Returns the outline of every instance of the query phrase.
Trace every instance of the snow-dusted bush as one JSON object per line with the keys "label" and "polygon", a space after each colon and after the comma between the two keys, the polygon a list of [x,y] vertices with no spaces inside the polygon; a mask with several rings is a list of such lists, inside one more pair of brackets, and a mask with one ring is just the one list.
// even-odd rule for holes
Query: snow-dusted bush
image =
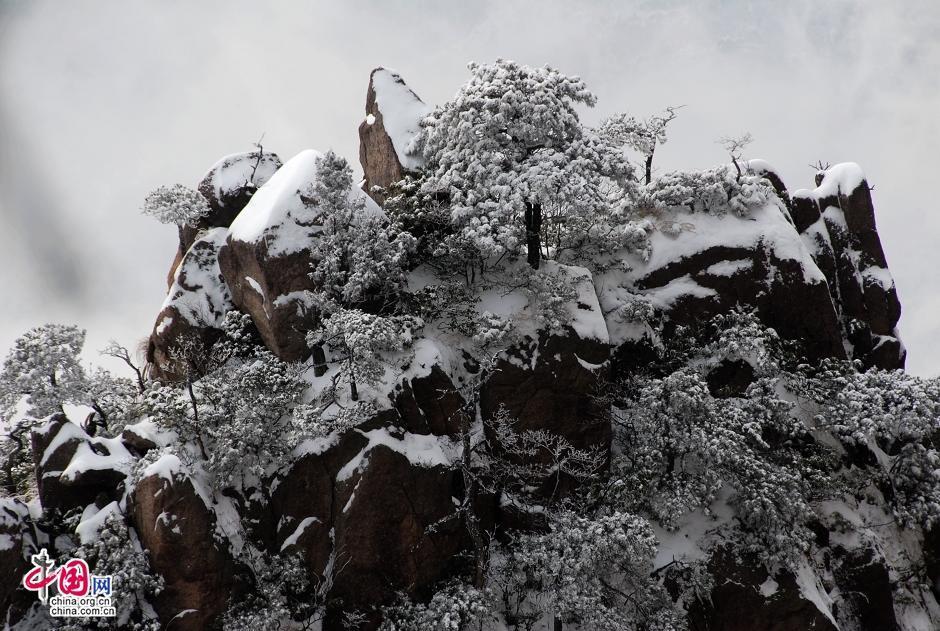
{"label": "snow-dusted bush", "polygon": [[253,589],[245,597],[231,601],[223,619],[223,628],[227,631],[244,631],[273,630],[289,628],[309,628],[322,618],[323,595],[311,582],[303,559],[297,556],[281,555],[262,553],[253,550],[250,554],[244,553],[241,559],[247,567],[251,568],[254,581]]}
{"label": "snow-dusted bush", "polygon": [[[812,502],[835,495],[837,487],[831,476],[834,455],[814,441],[803,421],[792,414],[793,404],[776,392],[781,375],[776,334],[758,326],[751,316],[739,313],[716,318],[710,340],[692,343],[692,350],[681,349],[663,377],[640,376],[626,384],[614,398],[615,455],[611,467],[611,499],[625,510],[649,514],[669,530],[678,527],[683,516],[698,508],[708,512],[720,489],[728,486],[741,529],[740,544],[772,565],[791,563],[806,549],[810,536],[806,526],[814,517]],[[708,371],[722,361],[747,361],[753,368],[753,383],[735,397],[713,394],[707,381]]]}
{"label": "snow-dusted bush", "polygon": [[639,120],[632,116],[622,113],[604,120],[598,129],[598,133],[611,141],[615,145],[627,147],[637,152],[642,156],[645,175],[645,183],[650,184],[652,177],[652,167],[653,159],[657,146],[665,144],[667,140],[666,129],[669,123],[676,118],[679,107],[668,107],[661,115],[653,116],[644,120]]}
{"label": "snow-dusted bush", "polygon": [[161,186],[149,193],[146,198],[141,209],[142,213],[153,217],[163,223],[181,226],[194,226],[211,212],[208,202],[202,194],[198,192],[180,184],[176,184],[170,187]]}
{"label": "snow-dusted bush", "polygon": [[85,341],[85,331],[70,325],[46,324],[29,330],[15,341],[0,370],[0,453],[3,488],[10,494],[27,493],[32,484],[33,469],[29,433],[37,420],[62,410],[63,403],[87,403],[88,379],[78,359]]}
{"label": "snow-dusted bush", "polygon": [[393,306],[404,283],[409,254],[417,244],[413,236],[392,224],[383,216],[367,212],[363,196],[354,193],[351,169],[344,158],[330,152],[317,159],[317,180],[305,193],[303,199],[318,212],[318,227],[312,235],[312,257],[314,261],[310,276],[318,286],[313,298],[321,311],[329,313],[339,308],[362,307],[377,311],[387,311]]}
{"label": "snow-dusted bush", "polygon": [[750,173],[737,176],[735,169],[727,164],[709,169],[696,171],[679,171],[667,173],[640,188],[636,202],[639,210],[649,213],[658,214],[668,209],[723,215],[729,213],[745,218],[755,209],[770,203],[780,203],[774,187],[763,176]]}
{"label": "snow-dusted bush", "polygon": [[822,427],[827,428],[847,445],[864,447],[879,453],[882,470],[877,479],[890,492],[886,494],[895,515],[905,527],[930,527],[940,522],[940,452],[937,438],[940,427],[940,379],[921,378],[901,371],[870,370],[862,373],[849,363],[829,363],[815,376],[797,381],[803,392],[821,407],[815,421]]}
{"label": "snow-dusted bush", "polygon": [[37,419],[61,410],[62,403],[81,403],[87,391],[86,375],[79,361],[85,338],[85,331],[73,325],[48,324],[31,329],[15,341],[3,364],[3,369],[0,373],[0,394],[3,398],[4,408],[15,406],[22,396],[26,395],[31,415]]}
{"label": "snow-dusted bush", "polygon": [[392,316],[386,317],[367,313],[357,309],[339,309],[324,320],[321,328],[308,333],[308,342],[311,346],[324,345],[331,350],[333,359],[341,366],[340,374],[342,381],[349,384],[351,400],[357,401],[359,397],[358,389],[361,384],[373,385],[378,383],[384,375],[386,364],[382,354],[402,351],[411,345],[414,335],[424,324],[421,319],[413,316]]}
{"label": "snow-dusted bush", "polygon": [[656,552],[656,540],[647,521],[638,516],[617,512],[601,517],[585,517],[569,510],[550,515],[547,532],[518,535],[492,559],[489,578],[493,589],[498,591],[502,617],[514,629],[532,629],[545,615],[554,615],[556,619],[579,628],[617,631],[636,628],[668,630],[684,628],[668,595],[652,574],[652,560]]}
{"label": "snow-dusted bush", "polygon": [[[305,368],[299,364],[283,362],[264,347],[255,345],[250,330],[250,318],[233,312],[223,325],[224,337],[210,349],[199,346],[191,347],[179,364],[197,366],[199,370],[186,373],[185,382],[173,384],[153,384],[144,396],[145,409],[156,422],[177,432],[183,443],[196,446],[207,471],[213,474],[215,484],[222,488],[257,480],[273,466],[284,464],[290,451],[305,438],[328,432],[329,424],[320,422],[320,407],[315,404],[301,404],[301,395],[308,385],[303,376]],[[184,449],[180,456],[190,457]]]}
{"label": "snow-dusted bush", "polygon": [[84,623],[78,628],[115,629],[132,629],[136,631],[158,631],[161,627],[152,606],[152,599],[162,591],[164,586],[163,577],[154,573],[134,531],[128,527],[124,515],[116,509],[105,520],[93,539],[81,545],[67,556],[85,559],[95,575],[112,575],[112,602],[118,614],[114,619],[101,619]]}
{"label": "snow-dusted bush", "polygon": [[457,581],[452,581],[437,590],[428,603],[414,602],[402,594],[398,604],[384,609],[384,620],[380,631],[460,631],[481,626],[486,622],[495,620],[494,612],[496,608],[493,594],[484,589],[478,589],[470,585]]}

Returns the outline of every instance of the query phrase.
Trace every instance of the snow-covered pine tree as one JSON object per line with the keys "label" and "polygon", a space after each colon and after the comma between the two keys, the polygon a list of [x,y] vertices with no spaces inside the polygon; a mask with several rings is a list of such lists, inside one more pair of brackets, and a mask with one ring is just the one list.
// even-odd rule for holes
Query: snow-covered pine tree
{"label": "snow-covered pine tree", "polygon": [[211,211],[205,198],[198,192],[180,184],[176,184],[170,187],[161,186],[154,190],[147,196],[141,209],[142,213],[153,217],[162,223],[180,226],[195,226],[199,220],[207,216]]}
{"label": "snow-covered pine tree", "polygon": [[657,147],[667,142],[666,128],[678,115],[677,110],[683,106],[671,106],[665,109],[663,113],[641,120],[623,113],[605,119],[599,127],[598,132],[601,136],[608,139],[616,145],[627,147],[637,152],[642,156],[644,169],[644,182],[648,185],[652,180],[652,168],[654,155]]}
{"label": "snow-covered pine tree", "polygon": [[448,198],[451,220],[461,240],[475,247],[480,265],[491,259],[517,255],[524,247],[529,265],[537,269],[543,256],[555,256],[558,250],[575,247],[601,227],[603,217],[611,211],[608,184],[630,186],[632,169],[620,150],[581,124],[576,105],[594,106],[596,99],[580,78],[567,76],[550,67],[535,68],[502,59],[490,64],[470,64],[471,77],[452,100],[437,108],[424,122],[416,143],[429,164],[421,192]]}
{"label": "snow-covered pine tree", "polygon": [[304,201],[317,210],[318,216],[317,225],[312,232],[312,269],[309,275],[318,287],[313,296],[314,302],[323,314],[327,315],[341,308],[359,308],[376,313],[388,313],[393,307],[404,283],[409,254],[415,246],[415,240],[408,232],[398,230],[383,214],[367,210],[364,198],[353,190],[352,170],[345,159],[330,151],[317,160],[317,179],[303,194]]}

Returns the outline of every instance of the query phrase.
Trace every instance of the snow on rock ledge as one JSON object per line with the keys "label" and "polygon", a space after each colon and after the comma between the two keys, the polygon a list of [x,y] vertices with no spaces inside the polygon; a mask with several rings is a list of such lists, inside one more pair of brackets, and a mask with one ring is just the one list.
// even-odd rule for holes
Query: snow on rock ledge
{"label": "snow on rock ledge", "polygon": [[282,164],[280,158],[274,153],[255,151],[232,154],[224,157],[214,164],[198,184],[197,189],[206,199],[210,208],[210,214],[193,226],[179,226],[179,244],[176,256],[171,266],[167,279],[168,288],[172,287],[176,271],[184,256],[196,240],[200,232],[215,227],[227,227],[248,202],[256,190],[266,182]]}
{"label": "snow on rock ledge", "polygon": [[[310,247],[317,231],[318,211],[311,196],[317,179],[317,163],[322,154],[314,150],[304,150],[287,162],[262,186],[232,223],[226,243],[220,250],[219,259],[221,273],[230,291],[233,305],[241,311],[250,315],[266,345],[284,361],[306,360],[310,353],[304,338],[304,332],[316,327],[318,315],[307,300],[307,292],[316,288],[309,276],[312,261]],[[352,189],[349,196],[365,200],[364,214],[382,214],[381,209],[360,190]]]}
{"label": "snow on rock ledge", "polygon": [[384,68],[377,68],[371,72],[366,104],[366,118],[359,127],[360,143],[360,160],[364,174],[364,189],[379,203],[383,203],[384,197],[371,192],[373,186],[385,187],[401,178],[405,171],[419,169],[424,165],[421,157],[410,151],[412,141],[420,129],[419,123],[432,110],[405,83],[398,73]]}
{"label": "snow on rock ledge", "polygon": [[875,223],[875,214],[868,183],[860,167],[853,163],[842,163],[817,174],[817,187],[813,190],[799,190],[793,193],[793,218],[802,239],[827,278],[837,309],[847,351],[851,357],[861,360],[865,366],[891,369],[903,367],[906,354],[896,328],[902,310],[895,284],[888,268]]}
{"label": "snow on rock ledge", "polygon": [[601,309],[606,317],[612,345],[622,347],[617,357],[630,363],[643,355],[638,349],[656,341],[652,330],[636,317],[630,306],[640,302],[650,305],[666,318],[664,336],[676,325],[693,325],[738,306],[756,309],[761,320],[784,337],[801,343],[807,356],[814,359],[845,356],[835,308],[825,277],[794,228],[784,205],[770,204],[754,210],[748,217],[680,212],[667,214],[658,219],[657,229],[651,236],[652,254],[648,260],[628,256],[629,271],[612,268],[595,279]]}
{"label": "snow on rock ledge", "polygon": [[229,231],[224,228],[214,228],[194,242],[184,257],[176,272],[173,283],[157,317],[148,347],[148,360],[155,368],[157,376],[164,379],[174,379],[171,357],[172,349],[189,336],[207,344],[212,344],[226,314],[232,307],[230,292],[222,276],[219,264],[219,250],[225,243]]}

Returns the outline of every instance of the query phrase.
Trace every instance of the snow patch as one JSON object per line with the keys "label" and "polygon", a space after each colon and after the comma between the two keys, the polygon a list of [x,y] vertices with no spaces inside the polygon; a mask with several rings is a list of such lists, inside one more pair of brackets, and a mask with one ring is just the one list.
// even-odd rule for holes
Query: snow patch
{"label": "snow patch", "polygon": [[[405,169],[414,170],[421,168],[424,163],[423,157],[410,152],[412,142],[420,130],[420,123],[431,111],[431,107],[424,103],[405,83],[397,72],[379,67],[372,73],[372,86],[375,93],[375,100],[382,117],[383,125],[392,143],[400,163]],[[368,124],[374,124],[374,116],[371,122],[367,119]]]}
{"label": "snow patch", "polygon": [[285,540],[280,549],[281,553],[288,547],[295,544],[299,538],[310,525],[321,521],[317,517],[312,517],[307,517],[302,520],[291,534]]}

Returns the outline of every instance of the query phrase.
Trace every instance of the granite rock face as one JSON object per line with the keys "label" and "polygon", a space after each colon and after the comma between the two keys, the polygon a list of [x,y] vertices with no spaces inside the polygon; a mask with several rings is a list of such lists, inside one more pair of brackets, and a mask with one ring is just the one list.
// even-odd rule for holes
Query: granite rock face
{"label": "granite rock face", "polygon": [[384,203],[385,194],[372,191],[375,186],[385,188],[402,178],[408,171],[420,168],[422,159],[410,152],[409,143],[419,130],[419,121],[430,112],[430,108],[410,89],[398,73],[384,68],[376,68],[370,75],[366,101],[366,118],[359,126],[360,145],[359,156],[364,175],[363,189],[379,204]]}

